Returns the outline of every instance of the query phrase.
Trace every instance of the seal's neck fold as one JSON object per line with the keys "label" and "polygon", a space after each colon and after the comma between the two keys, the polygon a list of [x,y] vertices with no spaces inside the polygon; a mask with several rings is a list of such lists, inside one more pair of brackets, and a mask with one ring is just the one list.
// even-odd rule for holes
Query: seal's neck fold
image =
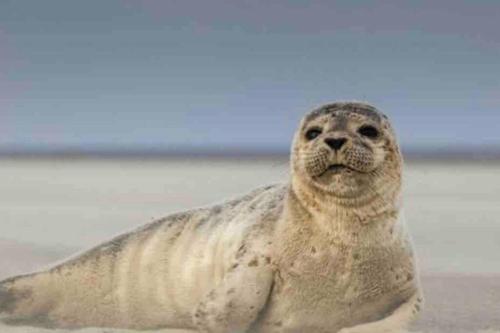
{"label": "seal's neck fold", "polygon": [[313,219],[316,217],[323,219],[327,216],[334,224],[343,224],[343,223],[363,225],[377,221],[384,217],[396,215],[401,207],[401,186],[400,181],[396,181],[386,182],[382,184],[374,184],[373,188],[367,190],[361,195],[354,197],[337,197],[329,193],[323,192],[300,181],[299,177],[292,177],[289,196],[290,205],[295,210],[295,214],[309,215]]}

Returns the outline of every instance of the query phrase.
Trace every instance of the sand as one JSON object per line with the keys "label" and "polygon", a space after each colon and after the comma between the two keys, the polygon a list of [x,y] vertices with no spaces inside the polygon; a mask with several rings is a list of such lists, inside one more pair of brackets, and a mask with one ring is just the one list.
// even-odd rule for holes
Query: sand
{"label": "sand", "polygon": [[[51,160],[0,160],[0,203],[0,278],[38,269],[126,230],[175,211],[213,203],[246,191],[262,184],[284,181],[288,178],[287,163],[283,161],[233,161],[197,160],[173,161]],[[406,216],[419,256],[427,302],[425,313],[411,331],[417,332],[500,332],[500,195],[500,164],[409,163],[406,171],[405,194]],[[57,332],[30,328],[0,326],[0,332]],[[115,332],[114,330],[87,329],[80,332]]]}

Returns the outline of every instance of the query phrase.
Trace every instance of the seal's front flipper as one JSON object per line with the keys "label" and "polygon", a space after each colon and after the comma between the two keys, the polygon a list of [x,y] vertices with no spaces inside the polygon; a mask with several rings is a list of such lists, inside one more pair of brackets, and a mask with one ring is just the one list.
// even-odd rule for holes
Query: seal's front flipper
{"label": "seal's front flipper", "polygon": [[408,301],[399,306],[394,312],[384,319],[370,323],[363,324],[349,328],[342,329],[339,333],[399,333],[403,331],[417,315],[422,310],[423,304],[423,298],[419,292],[411,297]]}
{"label": "seal's front flipper", "polygon": [[273,270],[271,266],[269,258],[256,256],[247,260],[241,260],[239,264],[235,264],[230,272],[229,271],[220,285],[205,296],[198,306],[193,315],[195,324],[197,328],[200,332],[215,332],[219,333],[246,332],[256,319],[261,310],[264,308],[267,302],[272,288],[273,278]]}

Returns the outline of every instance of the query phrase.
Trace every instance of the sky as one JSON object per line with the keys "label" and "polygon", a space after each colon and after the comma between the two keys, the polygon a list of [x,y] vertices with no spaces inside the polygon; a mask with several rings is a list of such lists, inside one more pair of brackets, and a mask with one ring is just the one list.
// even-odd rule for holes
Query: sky
{"label": "sky", "polygon": [[300,119],[307,111],[324,103],[340,100],[362,100],[373,104],[391,117],[403,147],[469,149],[477,146],[500,147],[500,1],[313,1],[213,0],[207,1],[119,0],[0,0],[0,149],[149,149],[287,149]]}

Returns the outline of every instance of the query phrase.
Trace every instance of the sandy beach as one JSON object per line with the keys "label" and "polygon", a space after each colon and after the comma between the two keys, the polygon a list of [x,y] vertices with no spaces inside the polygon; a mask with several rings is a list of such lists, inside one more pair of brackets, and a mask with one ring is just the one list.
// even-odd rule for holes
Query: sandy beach
{"label": "sandy beach", "polygon": [[[258,161],[218,160],[132,161],[96,160],[6,160],[0,160],[0,203],[0,278],[39,269],[136,226],[179,210],[214,203],[264,184],[287,181],[287,161],[267,160]],[[419,256],[427,304],[423,315],[413,328],[413,332],[500,332],[500,164],[408,162],[405,178],[405,205],[406,216]],[[0,326],[0,332],[41,332],[46,330]],[[80,332],[116,332],[108,329],[87,329]]]}

